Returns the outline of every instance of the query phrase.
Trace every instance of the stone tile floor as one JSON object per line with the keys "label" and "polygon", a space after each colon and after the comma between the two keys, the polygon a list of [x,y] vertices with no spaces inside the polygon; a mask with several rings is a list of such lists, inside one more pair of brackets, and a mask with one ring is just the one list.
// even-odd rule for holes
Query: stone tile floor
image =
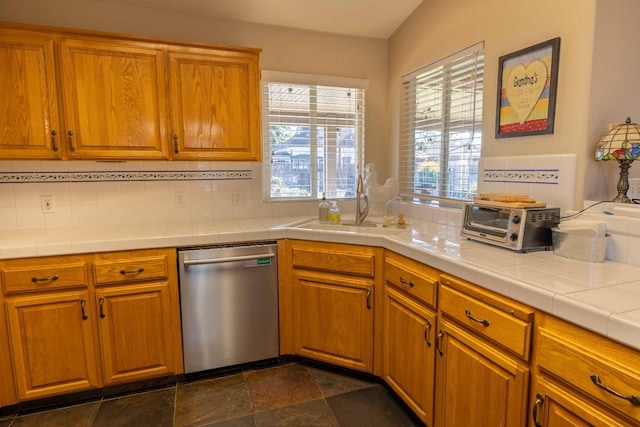
{"label": "stone tile floor", "polygon": [[288,363],[255,370],[248,370],[214,378],[185,381],[169,387],[44,411],[0,418],[0,427],[35,426],[41,427],[56,426],[131,426],[135,427],[192,426],[239,427],[252,426],[288,426],[301,427],[324,426],[357,427],[402,427],[424,426],[399,399],[385,387],[376,382],[326,367],[299,363]]}

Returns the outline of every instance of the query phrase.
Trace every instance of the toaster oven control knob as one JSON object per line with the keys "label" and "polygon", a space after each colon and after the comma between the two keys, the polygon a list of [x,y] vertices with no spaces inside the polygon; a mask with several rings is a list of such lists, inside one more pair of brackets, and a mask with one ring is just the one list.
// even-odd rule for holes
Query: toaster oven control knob
{"label": "toaster oven control knob", "polygon": [[514,215],[512,219],[512,222],[515,224],[519,224],[521,220],[521,217],[517,215]]}
{"label": "toaster oven control knob", "polygon": [[516,241],[518,238],[518,234],[516,233],[512,233],[509,235],[509,239],[512,241]]}

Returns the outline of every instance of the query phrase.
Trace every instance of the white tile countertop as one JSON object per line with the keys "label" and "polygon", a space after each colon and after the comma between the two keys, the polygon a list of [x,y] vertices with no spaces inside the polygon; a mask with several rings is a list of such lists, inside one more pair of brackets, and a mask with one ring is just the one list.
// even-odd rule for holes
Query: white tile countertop
{"label": "white tile countertop", "polygon": [[617,262],[589,263],[556,256],[550,251],[519,253],[467,240],[459,236],[459,228],[452,221],[428,222],[413,218],[407,218],[408,227],[404,229],[385,229],[362,227],[345,232],[346,227],[336,227],[327,231],[304,226],[309,217],[284,217],[133,225],[105,228],[85,228],[0,232],[0,259],[164,247],[181,247],[288,238],[367,245],[384,247],[471,282],[606,336],[640,350],[640,267]]}

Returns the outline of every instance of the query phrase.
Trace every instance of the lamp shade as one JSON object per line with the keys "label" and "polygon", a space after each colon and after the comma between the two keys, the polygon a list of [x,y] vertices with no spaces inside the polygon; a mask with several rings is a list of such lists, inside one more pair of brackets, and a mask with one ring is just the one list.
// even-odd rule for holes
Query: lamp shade
{"label": "lamp shade", "polygon": [[618,125],[613,128],[605,135],[601,139],[598,144],[596,149],[595,160],[636,160],[640,159],[640,125],[631,122],[629,116],[625,123]]}

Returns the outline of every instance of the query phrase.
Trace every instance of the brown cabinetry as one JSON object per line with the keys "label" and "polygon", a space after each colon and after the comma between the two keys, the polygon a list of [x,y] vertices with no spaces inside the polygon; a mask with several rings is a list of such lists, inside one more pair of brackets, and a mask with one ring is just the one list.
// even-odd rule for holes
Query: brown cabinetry
{"label": "brown cabinetry", "polygon": [[170,50],[169,57],[171,115],[172,130],[171,141],[171,155],[173,159],[186,160],[210,159],[229,160],[259,161],[261,157],[260,148],[260,108],[258,51],[248,49],[241,51],[190,48],[182,51]]}
{"label": "brown cabinetry", "polygon": [[350,245],[300,241],[288,241],[280,246],[285,250],[284,258],[291,260],[292,268],[280,273],[281,326],[291,332],[290,336],[282,335],[281,354],[289,351],[299,355],[366,372],[373,372],[373,340],[375,280],[376,249]]}
{"label": "brown cabinetry", "polygon": [[0,101],[0,159],[67,159],[148,160],[166,159],[260,161],[260,125],[259,49],[183,43],[164,40],[19,24],[0,24]]}
{"label": "brown cabinetry", "polygon": [[54,36],[30,31],[13,31],[0,29],[0,94],[0,159],[22,159],[26,158],[53,159],[62,158],[63,152],[60,148],[60,136],[61,130],[58,109],[58,101],[56,71],[54,59]]}
{"label": "brown cabinetry", "polygon": [[384,268],[385,284],[384,293],[383,350],[383,380],[404,400],[426,425],[432,425],[433,419],[435,360],[436,315],[435,310],[438,272],[433,269],[389,251],[386,251]]}
{"label": "brown cabinetry", "polygon": [[549,427],[570,425],[575,426],[617,426],[640,425],[640,354],[632,349],[548,315],[541,315],[539,325],[536,330],[535,375],[531,396],[532,420],[539,425]]}
{"label": "brown cabinetry", "polygon": [[132,251],[101,254],[0,261],[2,280],[13,371],[18,399],[23,400],[45,397],[95,388],[106,385],[182,373],[181,343],[175,250],[159,249],[146,251]]}
{"label": "brown cabinetry", "polygon": [[[436,371],[435,426],[483,425],[521,426],[526,424],[529,381],[529,353],[531,334],[533,310],[446,274],[441,274],[440,282],[439,330],[437,344],[438,359]],[[513,334],[493,330],[503,328],[507,331],[521,331]]]}

